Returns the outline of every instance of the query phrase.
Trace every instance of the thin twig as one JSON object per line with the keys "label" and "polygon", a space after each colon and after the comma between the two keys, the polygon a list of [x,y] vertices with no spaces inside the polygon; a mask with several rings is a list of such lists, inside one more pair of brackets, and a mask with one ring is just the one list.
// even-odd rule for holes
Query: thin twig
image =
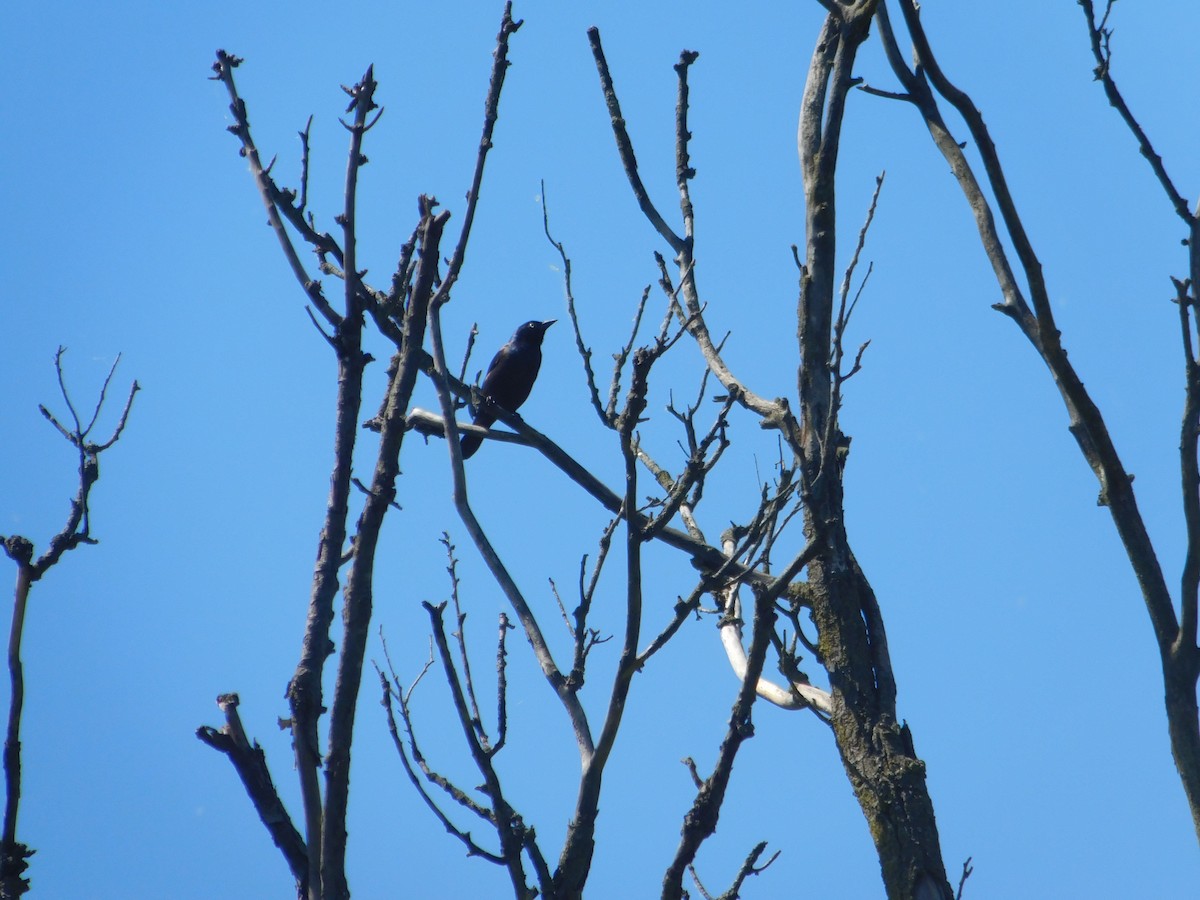
{"label": "thin twig", "polygon": [[593,26],[586,32],[597,68],[620,158],[626,174],[642,212],[677,255],[685,250],[685,243],[664,220],[651,200],[638,172],[638,165],[614,87],[612,78],[601,42],[598,28]]}
{"label": "thin twig", "polygon": [[955,900],[962,900],[963,896],[964,886],[967,880],[973,872],[972,861],[972,857],[968,857],[963,864],[962,872],[955,897]]}
{"label": "thin twig", "polygon": [[309,276],[283,223],[283,218],[308,242],[323,252],[333,256],[342,265],[342,250],[329,235],[317,231],[305,218],[304,212],[296,206],[294,195],[280,189],[262,164],[259,153],[251,134],[246,104],[237,92],[233,72],[244,60],[223,50],[217,50],[217,61],[213,65],[214,77],[225,85],[231,100],[230,110],[235,122],[228,130],[238,138],[242,146],[242,154],[250,163],[251,172],[267,210],[268,221],[276,235],[289,266],[314,307],[336,328],[340,323],[341,317],[330,305],[324,296],[321,284]]}
{"label": "thin twig", "polygon": [[1117,111],[1138,143],[1139,151],[1148,162],[1178,216],[1190,227],[1195,220],[1187,201],[1176,187],[1166,170],[1161,156],[1157,152],[1125,101],[1111,74],[1112,53],[1110,43],[1112,32],[1106,26],[1114,1],[1109,0],[1100,23],[1096,23],[1093,0],[1078,0],[1086,19],[1092,53],[1097,64],[1094,70],[1095,79],[1101,82],[1109,102]]}
{"label": "thin twig", "polygon": [[584,365],[585,377],[593,407],[606,425],[610,424],[611,412],[607,413],[601,403],[595,376],[591,363],[592,350],[585,345],[579,320],[571,281],[572,265],[563,243],[554,239],[550,232],[548,206],[544,179],[541,183],[541,197],[543,212],[543,225],[546,238],[558,253],[563,266],[563,278],[569,318],[571,322],[578,352]]}
{"label": "thin twig", "polygon": [[466,695],[470,706],[471,720],[478,740],[485,749],[489,747],[489,740],[483,725],[475,690],[466,644],[465,629],[466,614],[462,611],[459,594],[459,581],[457,573],[457,560],[454,554],[455,548],[447,532],[443,532],[440,541],[446,549],[447,561],[447,570],[451,584],[451,600],[454,609],[455,629],[452,633],[459,653],[459,664],[462,669]]}
{"label": "thin twig", "polygon": [[[459,829],[437,803],[421,782],[405,748],[395,718],[393,700],[398,701],[409,739],[412,754],[421,765],[421,758],[416,744],[407,702],[393,671],[392,676],[397,683],[397,691],[393,691],[386,675],[377,669],[383,693],[381,704],[385,707],[390,735],[409,780],[425,803],[447,832],[462,842],[467,849],[468,856],[475,856],[497,865],[504,865],[504,859],[499,855],[486,850],[473,840],[470,833]],[[429,772],[425,771],[425,776],[436,783]],[[477,810],[486,817],[485,811]],[[434,661],[431,655],[430,664]]]}
{"label": "thin twig", "polygon": [[477,207],[487,155],[493,145],[493,135],[498,116],[499,102],[509,63],[508,58],[509,39],[523,25],[523,20],[513,21],[511,0],[505,6],[493,54],[493,65],[485,102],[484,122],[471,183],[459,238],[443,279],[437,293],[431,302],[435,305],[440,305],[446,301],[462,267]]}

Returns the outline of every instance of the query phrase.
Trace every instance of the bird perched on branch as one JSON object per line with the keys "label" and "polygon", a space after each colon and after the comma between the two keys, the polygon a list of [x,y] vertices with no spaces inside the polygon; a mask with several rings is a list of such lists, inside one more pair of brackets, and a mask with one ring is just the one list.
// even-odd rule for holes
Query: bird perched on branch
{"label": "bird perched on branch", "polygon": [[[545,332],[556,320],[542,321],[529,321],[521,325],[510,340],[500,349],[492,360],[480,387],[480,392],[486,399],[479,404],[473,419],[474,425],[489,427],[496,419],[488,400],[510,412],[515,412],[528,398],[539,371],[542,357],[541,348]],[[471,457],[483,441],[482,435],[470,433],[463,436],[461,442],[462,455],[464,459]]]}

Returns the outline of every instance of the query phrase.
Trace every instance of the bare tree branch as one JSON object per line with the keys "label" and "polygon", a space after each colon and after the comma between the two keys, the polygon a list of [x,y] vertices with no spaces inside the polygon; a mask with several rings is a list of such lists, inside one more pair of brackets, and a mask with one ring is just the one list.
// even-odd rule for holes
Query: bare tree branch
{"label": "bare tree branch", "polygon": [[[452,797],[485,820],[489,818],[488,812],[462,793],[437,776],[426,766],[417,746],[407,699],[393,670],[391,674],[397,688],[394,692],[386,674],[378,670],[383,694],[382,704],[386,711],[390,735],[409,780],[427,806],[439,821],[447,832],[459,840],[466,846],[468,856],[477,856],[497,865],[504,865],[503,857],[485,849],[475,842],[470,833],[460,829],[454,824],[421,783],[405,748],[395,718],[394,705],[398,702],[409,739],[412,756],[423,769],[427,778],[450,792]],[[432,655],[418,679],[426,672],[433,661]],[[409,693],[417,684],[415,680]]]}
{"label": "bare tree branch", "polygon": [[21,796],[21,745],[20,734],[25,696],[24,670],[21,652],[30,588],[62,559],[63,554],[83,544],[96,544],[97,540],[91,536],[89,503],[92,488],[100,478],[99,457],[117,442],[125,429],[135,395],[141,387],[134,380],[114,431],[107,441],[99,443],[88,440],[103,407],[120,355],[116,357],[100,389],[96,405],[88,424],[84,427],[67,389],[62,360],[67,348],[59,346],[55,355],[55,366],[59,387],[74,427],[68,430],[44,405],[39,405],[40,412],[77,451],[79,485],[63,528],[50,539],[46,550],[35,562],[33,541],[21,535],[0,537],[0,546],[17,565],[12,624],[10,630],[7,658],[11,689],[3,757],[6,795],[2,831],[0,835],[0,897],[13,898],[21,896],[29,890],[29,880],[23,877],[34,851],[17,840],[17,821]]}
{"label": "bare tree branch", "polygon": [[[624,517],[626,537],[626,611],[622,647],[603,723],[592,754],[584,759],[578,795],[555,877],[555,888],[559,896],[570,898],[581,897],[591,863],[602,778],[620,727],[633,678],[638,670],[638,646],[642,614],[642,547],[646,539],[641,528],[629,514]],[[637,460],[634,431],[645,409],[650,369],[660,354],[652,350],[639,349],[634,355],[630,386],[625,405],[617,421],[625,473],[624,509],[631,512],[637,504]]]}
{"label": "bare tree branch", "polygon": [[[590,756],[594,748],[590,727],[581,704],[556,663],[539,625],[522,594],[494,549],[474,514],[469,501],[453,402],[451,398],[440,324],[440,303],[429,308],[430,333],[434,364],[434,379],[442,409],[454,483],[454,501],[458,514],[489,569],[511,604],[533,648],[544,676],[562,703],[572,723],[581,755],[585,759]],[[497,418],[511,425],[507,414],[497,406]]]}
{"label": "bare tree branch", "polygon": [[[684,817],[681,842],[664,876],[662,894],[663,900],[680,900],[684,895],[682,881],[684,873],[693,862],[702,842],[715,831],[737,752],[744,740],[752,736],[754,731],[750,713],[756,696],[756,686],[763,667],[774,615],[774,594],[785,586],[778,582],[774,589],[756,590],[754,629],[747,672],[740,687],[730,716],[729,727],[720,749],[717,763],[712,773],[703,783],[692,806]],[[797,567],[790,577],[799,572]]]}
{"label": "bare tree branch", "polygon": [[[1094,76],[1102,83],[1109,102],[1117,111],[1138,143],[1139,149],[1162,186],[1176,214],[1189,230],[1184,243],[1188,248],[1189,278],[1183,281],[1174,278],[1185,360],[1185,400],[1181,429],[1180,451],[1183,499],[1188,548],[1181,579],[1180,634],[1173,651],[1177,655],[1200,654],[1195,648],[1197,639],[1197,607],[1200,591],[1200,469],[1198,465],[1198,433],[1200,429],[1200,368],[1192,340],[1193,322],[1200,323],[1195,295],[1200,282],[1200,204],[1193,213],[1166,171],[1163,161],[1123,98],[1112,76],[1111,30],[1106,27],[1115,0],[1107,0],[1104,15],[1097,24],[1092,0],[1078,0],[1085,15],[1093,55],[1097,63]],[[1200,836],[1200,818],[1197,818],[1197,831]],[[1200,669],[1199,661],[1190,664]]]}
{"label": "bare tree branch", "polygon": [[1111,75],[1112,52],[1111,43],[1112,31],[1105,27],[1115,0],[1107,0],[1104,16],[1100,22],[1096,22],[1093,0],[1077,0],[1085,15],[1092,52],[1097,64],[1094,73],[1096,80],[1101,82],[1109,102],[1117,111],[1137,141],[1141,154],[1146,158],[1176,213],[1191,228],[1196,216],[1190,211],[1187,201],[1178,190],[1167,173],[1161,157],[1155,150],[1146,134],[1130,110]]}
{"label": "bare tree branch", "polygon": [[676,254],[682,254],[686,246],[685,242],[665,221],[650,198],[638,172],[637,160],[631,143],[601,42],[598,28],[592,26],[587,33],[589,42],[598,71],[620,158],[640,208],[645,216]]}
{"label": "bare tree branch", "polygon": [[203,743],[227,756],[237,772],[258,815],[287,862],[297,885],[298,896],[303,897],[307,891],[307,851],[303,838],[294,825],[275,788],[263,750],[257,741],[251,743],[246,734],[237,710],[240,701],[237,694],[223,694],[216,699],[225,717],[225,725],[219,729],[202,725],[195,734]]}
{"label": "bare tree branch", "polygon": [[693,865],[689,865],[688,869],[702,895],[708,900],[738,900],[742,885],[749,876],[761,874],[779,857],[781,851],[776,851],[762,866],[757,865],[758,860],[765,851],[767,846],[766,842],[760,842],[750,852],[740,868],[731,886],[717,898],[712,898],[702,885]]}
{"label": "bare tree branch", "polygon": [[[233,72],[244,60],[223,50],[218,50],[213,69],[216,79],[225,85],[231,100],[230,110],[235,122],[228,130],[242,143],[242,155],[249,161],[251,172],[267,210],[268,222],[276,235],[289,266],[314,307],[336,328],[340,325],[341,317],[330,305],[324,296],[321,283],[312,279],[308,274],[283,223],[283,217],[313,246],[333,256],[341,265],[342,251],[329,235],[317,232],[305,219],[302,207],[296,207],[294,194],[280,189],[262,165],[258,150],[252,138],[246,104],[237,92]],[[303,183],[307,185],[307,150],[304,156]]]}
{"label": "bare tree branch", "polygon": [[485,750],[491,746],[483,724],[477,699],[466,646],[465,630],[466,614],[462,611],[459,595],[459,580],[457,574],[457,560],[454,555],[454,546],[451,542],[448,533],[443,532],[440,541],[446,549],[448,562],[447,569],[451,583],[451,600],[454,609],[455,629],[452,635],[458,649],[458,662],[463,674],[462,679],[465,690],[465,695],[470,707],[470,717],[476,738]]}
{"label": "bare tree branch", "polygon": [[[497,420],[513,429],[517,434],[510,437],[499,431],[488,432],[490,437],[531,446],[614,515],[624,515],[622,498],[549,438],[519,416],[497,407],[495,411]],[[659,540],[688,554],[693,563],[706,572],[717,572],[731,562],[720,550],[697,537],[675,528],[667,527],[656,535]],[[444,434],[446,419],[422,410],[414,410],[409,423],[428,434]],[[769,582],[769,578],[735,562],[727,571],[752,582]],[[447,388],[457,396],[469,399],[471,389],[451,377],[446,377]],[[632,515],[641,528],[650,520],[636,510]],[[472,428],[455,422],[455,432]]]}
{"label": "bare tree branch", "polygon": [[427,309],[436,283],[440,241],[449,213],[434,214],[432,201],[421,197],[422,222],[418,242],[418,261],[411,299],[405,310],[403,342],[397,353],[395,375],[388,385],[372,484],[355,528],[354,555],[344,590],[343,615],[344,629],[330,714],[328,752],[325,764],[326,794],[322,826],[325,839],[321,859],[322,885],[328,896],[340,898],[349,891],[345,883],[346,816],[349,793],[350,750],[373,605],[374,564],[384,517],[395,498],[401,448],[406,430],[405,413],[411,401],[421,363]]}
{"label": "bare tree branch", "polygon": [[544,179],[541,183],[541,197],[543,212],[543,225],[546,238],[558,253],[563,266],[563,282],[569,317],[575,338],[577,350],[583,363],[586,382],[593,407],[607,425],[609,418],[601,402],[594,372],[591,365],[592,350],[585,346],[578,317],[572,285],[572,265],[563,243],[553,238],[550,231],[548,205]]}
{"label": "bare tree branch", "polygon": [[823,548],[809,564],[806,592],[820,640],[820,661],[828,673],[831,697],[829,718],[845,769],[871,829],[887,894],[894,898],[933,897],[950,900],[951,895],[923,766],[916,756],[909,730],[897,721],[896,688],[882,617],[873,591],[850,546],[844,520],[842,461],[846,440],[837,421],[840,381],[833,367],[837,222],[836,171],[848,96],[856,82],[852,69],[876,10],[885,6],[872,0],[856,0],[827,17],[814,50],[802,99],[797,142],[805,191],[806,241],[800,276],[798,385],[802,422],[800,475],[806,537]]}
{"label": "bare tree branch", "polygon": [[584,584],[587,556],[581,559],[579,583],[579,603],[573,613],[573,624],[569,623],[575,647],[572,666],[568,681],[576,690],[582,689],[585,678],[585,668],[589,652],[595,646],[608,640],[600,636],[599,632],[589,628],[587,622],[603,566],[608,557],[612,537],[621,520],[615,517],[604,529],[599,544],[599,551],[589,580]]}
{"label": "bare tree branch", "polygon": [[484,122],[466,208],[463,215],[463,223],[455,249],[433,302],[435,306],[446,302],[462,267],[478,201],[487,155],[493,145],[492,139],[498,116],[499,102],[508,66],[512,64],[507,59],[509,39],[523,25],[523,20],[513,21],[511,0],[505,4],[504,11],[493,54],[493,66],[485,103]]}
{"label": "bare tree branch", "polygon": [[[1006,181],[996,149],[979,112],[967,95],[950,82],[936,61],[913,0],[898,0],[914,47],[917,69],[911,71],[902,58],[883,3],[876,17],[892,68],[912,97],[939,149],[946,157],[974,213],[982,241],[1006,300],[996,308],[1013,318],[1049,368],[1070,417],[1069,428],[1100,485],[1099,505],[1107,506],[1139,584],[1163,662],[1166,703],[1173,753],[1200,838],[1200,726],[1197,722],[1196,680],[1200,672],[1200,654],[1193,640],[1181,640],[1182,629],[1159,562],[1134,494],[1131,477],[1125,470],[1102,416],[1068,358],[1055,323],[1043,274]],[[1097,25],[1091,2],[1082,1],[1098,71],[1110,100],[1126,121],[1180,216],[1189,225],[1189,268],[1194,277],[1200,275],[1200,258],[1194,250],[1199,227],[1167,177],[1163,165],[1112,83],[1105,18]],[[988,203],[960,147],[949,136],[930,85],[962,116],[976,145],[1007,234],[1016,252],[1032,299],[1032,313],[1024,304]],[[1194,439],[1188,416],[1200,416],[1200,403],[1191,395],[1186,401],[1181,449],[1185,486],[1196,465]],[[1200,500],[1189,496],[1184,500],[1190,538],[1200,536]],[[1185,566],[1185,585],[1200,583],[1200,557],[1193,555]],[[1183,615],[1195,617],[1195,593],[1182,599]],[[1196,389],[1192,358],[1187,359],[1188,395]],[[1185,332],[1188,303],[1181,308]]]}
{"label": "bare tree branch", "polygon": [[973,872],[973,868],[971,865],[972,858],[969,856],[963,864],[962,873],[955,897],[955,900],[962,900],[965,883]]}
{"label": "bare tree branch", "polygon": [[444,603],[436,606],[424,601],[423,606],[429,614],[433,628],[434,638],[451,691],[453,705],[473,760],[484,780],[482,788],[492,805],[489,817],[494,825],[501,845],[500,856],[508,873],[518,900],[532,900],[538,892],[527,886],[522,856],[526,840],[526,829],[521,817],[506,800],[499,777],[493,765],[493,754],[479,736],[462,683],[455,669],[443,623]]}
{"label": "bare tree branch", "polygon": [[[313,305],[335,327],[331,339],[339,358],[337,419],[330,501],[320,543],[308,624],[300,663],[289,687],[293,734],[307,829],[308,889],[312,898],[348,896],[345,880],[345,816],[354,715],[371,612],[371,576],[380,523],[387,508],[394,505],[395,483],[406,412],[418,369],[429,359],[421,348],[428,304],[434,293],[444,302],[462,264],[496,117],[506,63],[508,37],[519,27],[506,6],[496,50],[483,131],[463,228],[446,277],[440,277],[438,245],[448,214],[433,214],[434,201],[421,198],[419,229],[403,247],[390,294],[385,295],[364,285],[357,263],[356,207],[358,172],[367,159],[361,151],[363,135],[376,123],[372,69],[348,91],[353,121],[343,122],[350,134],[344,208],[339,218],[345,247],[316,230],[306,213],[309,153],[307,130],[302,134],[301,204],[297,207],[295,193],[279,189],[261,164],[250,134],[244,103],[237,95],[232,72],[241,60],[220,51],[214,69],[230,93],[235,124],[231,129],[241,142],[286,257]],[[380,330],[399,347],[389,367],[387,399],[373,425],[380,433],[380,455],[353,542],[353,556],[342,552],[347,536],[348,499],[363,372],[369,357],[361,351],[363,310],[369,311]],[[345,558],[352,561],[345,590],[345,634],[330,713],[329,752],[324,761],[318,749],[318,722],[323,711],[321,682],[324,661],[333,651],[330,633],[338,570]],[[344,279],[345,314],[333,313],[317,284],[307,275],[283,224],[284,220],[317,250],[322,270]],[[318,774],[323,764],[328,795],[322,800]]]}

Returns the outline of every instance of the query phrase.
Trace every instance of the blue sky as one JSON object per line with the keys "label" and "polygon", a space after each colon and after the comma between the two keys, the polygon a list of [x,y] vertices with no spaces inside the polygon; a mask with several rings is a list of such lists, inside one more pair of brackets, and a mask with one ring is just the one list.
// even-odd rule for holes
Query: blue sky
{"label": "blue sky", "polygon": [[[233,137],[223,88],[206,78],[218,46],[247,59],[237,74],[259,145],[285,183],[297,182],[298,131],[313,113],[312,205],[328,229],[340,207],[345,151],[341,90],[374,62],[384,116],[369,138],[360,192],[360,260],[385,284],[424,191],[462,218],[501,4],[341,4],[119,4],[47,3],[7,9],[9,44],[0,62],[0,196],[11,263],[0,285],[0,534],[24,533],[40,546],[61,526],[75,482],[72,452],[36,412],[39,401],[59,411],[52,356],[61,343],[74,395],[87,404],[119,351],[118,394],[135,378],[143,385],[124,440],[104,458],[92,514],[100,545],[77,550],[35,587],[26,628],[25,784],[20,833],[32,847],[35,897],[288,897],[291,879],[224,759],[193,738],[197,725],[219,723],[216,694],[239,691],[246,728],[263,743],[288,806],[298,808],[288,740],[275,725],[299,647],[330,462],[335,365],[278,250]],[[961,196],[911,108],[859,94],[849,106],[840,173],[841,248],[848,255],[880,170],[888,174],[865,257],[875,265],[850,338],[873,343],[848,391],[842,427],[855,438],[846,477],[848,531],[884,609],[905,718],[926,763],[949,872],[975,858],[967,896],[1186,896],[1200,877],[1195,837],[1168,750],[1157,653],[1135,583],[1043,366],[1010,322],[990,309],[998,294]],[[521,320],[566,317],[557,256],[541,234],[540,179],[545,181],[555,235],[571,252],[580,313],[599,365],[622,343],[660,242],[638,212],[617,160],[584,30],[599,25],[649,192],[674,213],[673,116],[678,51],[701,51],[691,77],[698,274],[713,332],[731,331],[727,360],[762,395],[794,394],[796,274],[789,245],[803,242],[803,206],[794,142],[798,100],[822,14],[817,4],[578,4],[522,3],[496,138],[465,269],[445,318],[452,359],[479,322],[478,368]],[[1044,267],[1069,353],[1108,419],[1172,585],[1184,555],[1177,458],[1183,365],[1168,275],[1183,275],[1182,229],[1093,79],[1082,15],[1074,2],[931,3],[922,8],[944,68],[982,107]],[[878,862],[827,730],[810,717],[759,706],[716,834],[698,860],[707,886],[721,890],[759,839],[783,853],[745,896],[879,897]],[[693,792],[681,756],[710,767],[736,690],[710,619],[691,624],[637,679],[605,789],[592,896],[654,896]],[[376,616],[403,678],[412,679],[429,653],[423,601],[446,598],[442,530],[457,542],[477,670],[487,673],[501,598],[453,517],[443,445],[410,440],[377,574]],[[354,896],[505,896],[504,873],[464,854],[428,815],[403,777],[370,679],[364,689],[353,763],[350,868]],[[562,654],[566,647],[546,578],[568,589],[607,519],[545,463],[514,446],[487,447],[470,464],[472,500]],[[1185,196],[1196,197],[1197,7],[1178,1],[1162,14],[1117,5],[1114,70]],[[511,641],[511,740],[501,764],[511,795],[554,853],[567,819],[578,763],[568,725],[519,638]],[[523,413],[616,485],[616,443],[592,415],[568,330],[549,331],[542,378]],[[737,418],[732,451],[698,512],[709,537],[749,515],[774,451],[753,420]],[[426,752],[443,771],[475,784],[439,678],[428,677],[414,700]],[[656,372],[644,440],[667,460],[675,443],[666,401],[695,393],[699,356],[684,346]],[[648,634],[693,583],[687,561],[663,547],[648,553]],[[609,631],[621,620],[618,558],[596,609]],[[587,703],[598,710],[617,650],[597,648]],[[857,73],[884,89],[894,86],[876,42],[865,46]],[[382,372],[375,371],[364,407],[373,408]]]}

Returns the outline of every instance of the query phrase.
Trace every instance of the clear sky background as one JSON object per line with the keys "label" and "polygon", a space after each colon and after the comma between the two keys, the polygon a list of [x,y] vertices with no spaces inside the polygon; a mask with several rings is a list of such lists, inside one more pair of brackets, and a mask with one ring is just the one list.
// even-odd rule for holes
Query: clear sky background
{"label": "clear sky background", "polygon": [[[291,879],[226,760],[194,739],[196,726],[221,723],[215,695],[238,690],[246,728],[263,744],[289,808],[299,809],[288,738],[276,726],[300,644],[331,459],[335,360],[309,322],[233,137],[224,89],[207,78],[219,46],[247,59],[238,76],[258,143],[283,183],[298,183],[299,129],[314,114],[311,205],[326,229],[340,210],[346,141],[342,90],[374,62],[384,117],[369,137],[360,187],[360,261],[385,284],[425,191],[462,219],[501,4],[214,3],[12,4],[0,66],[0,201],[10,262],[0,286],[0,534],[24,533],[42,547],[62,525],[76,482],[72,451],[36,412],[39,401],[61,412],[52,361],[61,343],[74,396],[87,406],[119,351],[114,401],[135,377],[144,388],[92,499],[97,546],[77,549],[35,587],[26,628],[25,782],[19,835],[33,847],[34,896],[57,898],[291,897]],[[850,540],[884,608],[904,715],[927,769],[949,872],[974,857],[967,897],[1186,897],[1200,884],[1200,855],[1168,746],[1157,655],[1136,584],[1045,369],[1012,323],[989,308],[999,295],[961,195],[911,107],[859,93],[850,102],[840,168],[840,246],[847,257],[880,170],[888,174],[865,257],[875,265],[849,339],[873,343],[848,391],[842,426],[855,440],[845,479]],[[662,209],[674,215],[673,115],[679,50],[700,51],[691,79],[698,274],[713,332],[731,331],[726,358],[758,394],[794,396],[796,275],[789,245],[803,242],[803,204],[795,144],[798,103],[822,13],[815,1],[748,5],[524,2],[474,235],[445,323],[452,359],[479,322],[478,368],[524,319],[566,318],[558,257],[543,237],[539,181],[545,179],[554,232],[571,253],[582,320],[600,368],[623,340],[661,242],[639,213],[618,162],[584,30],[599,25],[647,185]],[[1173,586],[1184,554],[1177,454],[1183,366],[1169,275],[1183,276],[1182,228],[1093,77],[1082,13],[1073,1],[929,2],[923,14],[944,68],[984,111],[1044,268],[1069,353],[1106,416]],[[723,890],[749,848],[762,839],[782,855],[744,896],[880,897],[877,857],[827,730],[812,717],[758,705],[716,836],[703,847],[698,868],[710,889]],[[603,800],[591,897],[655,896],[694,792],[682,756],[709,770],[736,690],[710,618],[691,625],[637,678]],[[349,869],[356,898],[508,896],[507,877],[443,833],[403,778],[370,675],[363,691],[354,756]],[[501,598],[451,510],[444,445],[406,441],[398,512],[388,517],[374,614],[407,681],[428,657],[428,622],[419,602],[447,597],[442,530],[457,543],[479,677],[487,677]],[[519,447],[486,445],[468,468],[476,508],[554,640],[567,652],[546,578],[569,590],[607,517],[545,462]],[[1199,6],[1178,0],[1163,8],[1117,5],[1114,73],[1186,197],[1197,196]],[[555,856],[574,796],[578,759],[568,724],[519,636],[510,642],[511,744],[500,760],[510,795]],[[615,440],[588,409],[580,362],[563,324],[549,331],[542,377],[523,414],[615,486],[621,469]],[[709,538],[751,514],[775,447],[744,414],[731,429],[736,444],[698,511]],[[432,764],[469,786],[476,783],[438,676],[416,692],[417,722]],[[679,462],[667,400],[695,394],[700,356],[682,345],[655,376],[644,440],[667,461]],[[655,633],[694,574],[674,550],[650,549],[646,633]],[[599,710],[617,652],[615,642],[596,649],[586,701]],[[618,552],[595,615],[611,631],[623,615]],[[879,87],[894,87],[875,39],[863,48],[857,73]],[[376,406],[383,366],[372,373],[364,409]]]}

